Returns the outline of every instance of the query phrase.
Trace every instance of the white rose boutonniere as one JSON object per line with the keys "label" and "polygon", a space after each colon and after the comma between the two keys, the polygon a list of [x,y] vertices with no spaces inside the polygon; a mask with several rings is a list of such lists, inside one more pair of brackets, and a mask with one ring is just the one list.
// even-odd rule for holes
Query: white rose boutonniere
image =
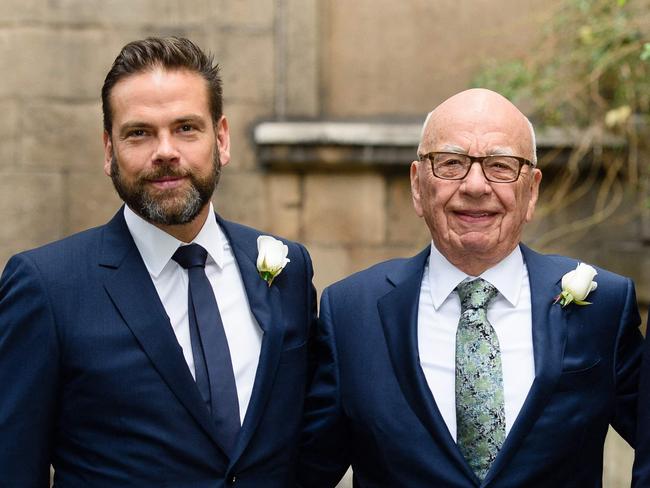
{"label": "white rose boutonniere", "polygon": [[261,278],[264,279],[270,287],[274,279],[278,276],[290,260],[287,257],[288,251],[288,247],[279,240],[270,236],[260,235],[257,240],[258,253],[257,264],[257,269]]}
{"label": "white rose boutonniere", "polygon": [[596,270],[591,266],[581,262],[575,269],[565,274],[562,278],[562,292],[555,299],[555,303],[559,302],[563,308],[572,302],[578,305],[589,305],[591,302],[584,301],[590,292],[597,288],[597,284],[593,279],[597,274]]}

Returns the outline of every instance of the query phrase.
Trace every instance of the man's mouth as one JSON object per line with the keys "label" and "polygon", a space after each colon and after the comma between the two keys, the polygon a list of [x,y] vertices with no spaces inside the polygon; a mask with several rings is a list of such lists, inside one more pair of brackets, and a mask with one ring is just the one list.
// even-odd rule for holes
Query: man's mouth
{"label": "man's mouth", "polygon": [[171,189],[176,188],[183,184],[185,177],[176,175],[172,176],[171,175],[167,176],[163,176],[146,179],[150,184],[157,188],[162,189]]}
{"label": "man's mouth", "polygon": [[489,220],[494,217],[498,213],[484,210],[456,210],[454,213],[462,220],[468,222],[480,222]]}

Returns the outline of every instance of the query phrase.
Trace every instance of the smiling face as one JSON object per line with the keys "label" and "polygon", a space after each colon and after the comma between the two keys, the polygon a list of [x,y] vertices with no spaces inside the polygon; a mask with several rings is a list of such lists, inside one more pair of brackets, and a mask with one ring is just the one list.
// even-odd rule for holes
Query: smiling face
{"label": "smiling face", "polygon": [[199,75],[187,70],[168,71],[158,68],[129,76],[115,84],[110,95],[113,118],[111,134],[104,133],[104,172],[111,177],[118,192],[128,206],[148,221],[168,231],[169,227],[191,225],[200,229],[208,212],[210,198],[218,181],[221,166],[229,163],[229,136],[227,120],[223,116],[215,125],[211,117],[206,81]]}
{"label": "smiling face", "polygon": [[[473,164],[468,175],[463,180],[444,180],[434,176],[429,161],[414,161],[411,166],[411,183],[414,206],[417,214],[425,219],[436,247],[451,263],[468,274],[476,276],[504,259],[520,242],[524,224],[532,219],[541,179],[541,170],[525,165],[518,180],[511,183],[492,183],[486,180],[479,164]],[[418,152],[424,154],[431,152],[455,152],[476,156],[506,154],[534,160],[532,135],[526,119],[510,102],[496,93],[485,90],[476,89],[463,92],[442,103],[429,117]]]}

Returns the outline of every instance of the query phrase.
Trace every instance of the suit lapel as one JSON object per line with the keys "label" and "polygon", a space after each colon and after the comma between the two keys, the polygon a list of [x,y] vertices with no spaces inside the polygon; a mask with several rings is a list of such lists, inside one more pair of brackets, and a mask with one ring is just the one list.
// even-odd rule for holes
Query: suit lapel
{"label": "suit lapel", "polygon": [[218,445],[214,424],[197,389],[165,311],[142,259],[129,232],[124,219],[122,209],[105,227],[103,234],[100,266],[113,269],[104,282],[104,287],[125,322],[160,375],[180,401],[195,419]]}
{"label": "suit lapel", "polygon": [[421,422],[440,446],[444,448],[449,456],[462,471],[472,480],[476,479],[457,447],[438,409],[420,365],[417,343],[417,325],[419,297],[424,268],[431,249],[427,248],[419,254],[406,262],[398,272],[388,276],[388,280],[395,288],[378,300],[378,308],[393,368],[403,393],[411,407]]}
{"label": "suit lapel", "polygon": [[524,403],[492,467],[483,482],[486,486],[510,460],[543,410],[561,373],[563,356],[567,333],[567,315],[559,304],[554,304],[553,300],[561,291],[560,283],[563,272],[555,267],[549,267],[548,259],[521,244],[522,251],[529,275],[532,309],[532,334],[535,369],[535,378]]}
{"label": "suit lapel", "polygon": [[250,400],[239,437],[231,457],[231,464],[235,463],[245,449],[253,435],[261,417],[268,399],[282,349],[284,331],[279,287],[275,285],[269,287],[265,281],[259,276],[256,265],[257,257],[257,247],[256,236],[248,230],[224,220],[217,215],[217,220],[227,237],[232,249],[239,268],[251,310],[256,319],[259,326],[264,332],[258,365]]}

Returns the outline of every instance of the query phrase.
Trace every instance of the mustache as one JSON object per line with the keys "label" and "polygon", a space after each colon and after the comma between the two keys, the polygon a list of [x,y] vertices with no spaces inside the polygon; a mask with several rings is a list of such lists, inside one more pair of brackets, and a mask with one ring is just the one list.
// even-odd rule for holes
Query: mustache
{"label": "mustache", "polygon": [[150,170],[146,172],[141,173],[138,178],[140,181],[153,180],[159,179],[165,177],[180,177],[180,178],[189,176],[192,173],[186,169],[180,168],[176,165],[166,164],[161,164]]}

